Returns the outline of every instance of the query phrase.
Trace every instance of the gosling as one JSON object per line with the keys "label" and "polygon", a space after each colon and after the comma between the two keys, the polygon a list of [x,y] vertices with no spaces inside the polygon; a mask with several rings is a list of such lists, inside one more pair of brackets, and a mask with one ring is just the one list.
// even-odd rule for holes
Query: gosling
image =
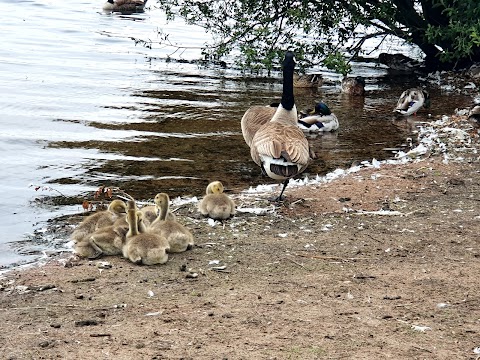
{"label": "gosling", "polygon": [[129,200],[129,207],[126,218],[129,228],[126,238],[126,243],[123,247],[122,252],[124,257],[129,259],[132,263],[146,265],[165,264],[168,260],[167,250],[169,250],[168,242],[166,238],[150,231],[147,231],[142,224],[142,213],[135,208],[137,207],[131,205]]}
{"label": "gosling", "polygon": [[149,226],[149,230],[166,238],[169,244],[169,248],[168,252],[175,253],[183,252],[192,248],[194,244],[194,239],[192,233],[184,226],[175,220],[171,220],[166,216],[169,212],[169,205],[170,199],[167,193],[158,193],[155,198],[156,205],[160,210],[159,214],[156,220]]}
{"label": "gosling", "polygon": [[126,211],[127,207],[124,201],[116,199],[112,201],[109,205],[107,210],[94,213],[83,220],[77,227],[72,234],[71,238],[75,243],[79,243],[83,241],[88,241],[89,237],[97,230],[103,227],[112,225],[119,219],[125,216]]}
{"label": "gosling", "polygon": [[225,220],[233,216],[236,212],[236,207],[234,202],[228,195],[224,193],[224,189],[223,184],[219,181],[214,181],[209,184],[206,189],[206,196],[199,202],[198,208],[201,214],[206,217],[209,217],[215,220]]}

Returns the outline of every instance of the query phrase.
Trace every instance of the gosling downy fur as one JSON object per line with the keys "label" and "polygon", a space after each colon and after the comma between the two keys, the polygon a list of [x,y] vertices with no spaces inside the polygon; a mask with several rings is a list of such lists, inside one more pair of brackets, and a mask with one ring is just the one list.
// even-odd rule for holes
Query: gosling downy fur
{"label": "gosling downy fur", "polygon": [[[261,167],[263,173],[275,180],[283,180],[283,187],[280,194],[274,201],[279,201],[283,199],[283,193],[288,183],[289,179],[301,174],[307,167],[311,160],[309,146],[308,142],[303,132],[298,128],[297,119],[297,111],[294,100],[293,87],[293,77],[295,62],[293,52],[287,52],[283,64],[283,90],[281,102],[271,118],[268,122],[258,128],[251,140],[250,147],[251,156],[254,162]],[[248,144],[251,133],[243,130],[255,127],[256,124],[251,125],[242,119],[242,132],[245,140]],[[244,116],[245,118],[250,108]]]}
{"label": "gosling downy fur", "polygon": [[401,95],[394,110],[395,113],[405,116],[408,116],[414,114],[423,107],[429,108],[430,102],[429,94],[426,90],[419,88],[411,88],[404,91]]}
{"label": "gosling downy fur", "polygon": [[223,184],[219,181],[214,181],[209,184],[206,189],[206,195],[200,202],[198,208],[201,214],[216,220],[224,220],[229,218],[233,216],[236,212],[235,207],[235,203],[228,195],[223,192],[224,190]]}
{"label": "gosling downy fur", "polygon": [[79,243],[83,241],[88,239],[96,230],[106,226],[110,226],[114,224],[118,219],[125,215],[127,207],[124,201],[120,200],[113,200],[109,205],[107,210],[94,213],[83,220],[76,228],[72,234],[71,238],[75,243]]}
{"label": "gosling downy fur", "polygon": [[124,14],[140,13],[144,11],[145,3],[146,5],[147,0],[143,1],[144,0],[107,0],[102,9],[106,12],[118,12]]}
{"label": "gosling downy fur", "polygon": [[[144,221],[145,225],[149,225],[156,220],[161,210],[157,204],[157,198],[160,194],[157,194],[154,200],[155,205],[149,205],[145,206],[140,209],[144,216]],[[169,210],[167,214],[167,220],[176,220],[176,216]]]}
{"label": "gosling downy fur", "polygon": [[157,234],[167,239],[169,246],[168,252],[173,253],[183,252],[193,247],[194,243],[193,236],[189,230],[181,224],[174,220],[170,220],[166,217],[169,211],[169,196],[165,193],[159,193],[155,198],[156,205],[160,208],[160,212],[156,220],[149,226],[148,230]]}
{"label": "gosling downy fur", "polygon": [[114,223],[114,225],[97,230],[90,238],[90,242],[94,248],[101,252],[102,255],[121,255],[123,247],[126,241],[126,236],[129,230],[129,226],[125,218],[121,218]]}
{"label": "gosling downy fur", "polygon": [[335,114],[333,114],[326,104],[322,102],[318,102],[313,110],[308,110],[299,114],[298,125],[301,130],[305,132],[331,132],[336,130],[339,128],[339,124],[338,119]]}
{"label": "gosling downy fur", "polygon": [[121,255],[123,246],[124,246],[128,229],[128,224],[126,221],[125,217],[121,217],[112,225],[97,229],[87,240],[84,240],[76,244],[74,249],[76,254],[82,257],[93,259],[97,258],[102,255]]}
{"label": "gosling downy fur", "polygon": [[122,252],[124,257],[136,264],[150,265],[163,264],[168,261],[168,256],[167,251],[169,247],[167,239],[158,234],[147,231],[143,232],[144,230],[138,220],[143,216],[142,213],[135,208],[129,208],[126,219],[129,226],[129,229],[126,238],[126,243],[123,247]]}

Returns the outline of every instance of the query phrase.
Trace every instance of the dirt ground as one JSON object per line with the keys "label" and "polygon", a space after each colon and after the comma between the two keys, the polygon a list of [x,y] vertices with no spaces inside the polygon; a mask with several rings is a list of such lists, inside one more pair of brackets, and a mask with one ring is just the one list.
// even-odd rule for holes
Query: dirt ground
{"label": "dirt ground", "polygon": [[[261,215],[243,212],[223,224],[210,225],[198,216],[194,205],[181,206],[177,216],[195,234],[196,246],[186,253],[172,254],[165,265],[147,267],[135,265],[119,257],[107,257],[93,261],[72,257],[54,258],[44,266],[8,272],[0,280],[0,358],[5,359],[401,359],[477,359],[480,342],[479,243],[480,223],[480,158],[475,150],[445,164],[442,155],[431,154],[421,161],[363,169],[325,184],[287,188],[288,203],[275,208],[265,200],[266,195],[234,194],[239,206],[268,209]],[[473,147],[479,147],[477,134]]]}

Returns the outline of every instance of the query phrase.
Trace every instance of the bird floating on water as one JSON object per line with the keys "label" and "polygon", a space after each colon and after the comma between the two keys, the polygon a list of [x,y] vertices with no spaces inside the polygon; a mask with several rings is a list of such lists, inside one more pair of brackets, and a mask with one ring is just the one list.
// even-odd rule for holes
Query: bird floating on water
{"label": "bird floating on water", "polygon": [[419,88],[411,88],[404,91],[401,95],[394,110],[395,113],[405,116],[416,114],[417,111],[423,107],[428,108],[430,105],[430,99],[429,94],[426,90]]}
{"label": "bird floating on water", "polygon": [[317,88],[323,84],[323,78],[321,74],[302,74],[294,73],[293,82],[293,87],[296,88]]}
{"label": "bird floating on water", "polygon": [[139,13],[144,12],[144,8],[147,1],[148,0],[107,0],[103,7],[104,12],[118,12],[124,14],[128,14]]}
{"label": "bird floating on water", "polygon": [[329,132],[337,130],[339,128],[339,124],[338,119],[335,114],[331,112],[327,105],[323,102],[317,102],[313,110],[309,109],[304,112],[300,112],[299,115],[298,124],[299,128],[305,132]]}
{"label": "bird floating on water", "polygon": [[350,95],[359,96],[363,96],[365,93],[365,80],[362,76],[358,76],[354,78],[348,77],[344,77],[342,80],[341,84],[342,92]]}
{"label": "bird floating on water", "polygon": [[381,53],[378,57],[378,61],[379,63],[387,66],[389,70],[392,70],[401,73],[412,73],[418,70],[421,70],[423,65],[421,62],[399,53],[393,54]]}

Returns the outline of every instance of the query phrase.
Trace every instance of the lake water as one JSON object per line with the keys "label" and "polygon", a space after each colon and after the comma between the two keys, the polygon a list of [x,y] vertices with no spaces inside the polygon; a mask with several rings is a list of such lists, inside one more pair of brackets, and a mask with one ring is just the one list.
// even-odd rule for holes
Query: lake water
{"label": "lake water", "polygon": [[[0,25],[2,40],[0,48],[0,78],[2,82],[0,101],[0,143],[2,158],[0,215],[2,219],[0,245],[0,266],[29,262],[44,250],[62,248],[68,239],[51,237],[40,245],[29,244],[30,234],[43,228],[49,219],[82,211],[82,199],[92,199],[96,189],[102,185],[119,187],[138,199],[151,199],[159,191],[169,192],[171,196],[201,196],[208,182],[217,178],[236,191],[271,181],[261,176],[259,168],[252,162],[240,131],[240,118],[249,105],[277,102],[282,90],[280,73],[268,78],[242,75],[239,71],[213,66],[203,66],[187,61],[164,61],[168,55],[177,60],[194,60],[200,57],[200,47],[207,38],[201,30],[178,22],[167,24],[161,11],[150,7],[144,14],[128,16],[102,14],[102,1],[2,1],[3,19]],[[392,110],[405,86],[416,85],[415,79],[398,79],[393,83],[384,69],[367,63],[354,65],[354,74],[367,77],[367,97],[351,98],[339,92],[339,75],[320,69],[329,83],[316,91],[296,91],[297,108],[311,107],[315,100],[323,99],[337,115],[341,125],[337,133],[310,138],[318,159],[306,171],[312,174],[324,174],[338,167],[348,167],[352,162],[390,157],[391,153],[381,149],[401,145],[410,132],[404,121],[392,121]],[[464,97],[432,90],[432,116],[450,112],[469,103]],[[130,37],[155,40],[157,28],[171,34],[170,41],[190,48],[175,52],[175,47],[154,46],[152,50],[136,45]]]}

